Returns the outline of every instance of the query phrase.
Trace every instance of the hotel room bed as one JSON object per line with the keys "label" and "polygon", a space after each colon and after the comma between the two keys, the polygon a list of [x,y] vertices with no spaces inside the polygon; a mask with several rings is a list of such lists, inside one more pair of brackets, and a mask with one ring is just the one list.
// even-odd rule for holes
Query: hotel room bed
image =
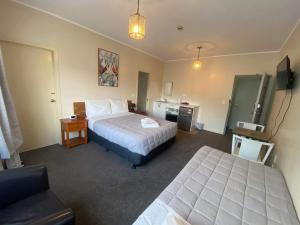
{"label": "hotel room bed", "polygon": [[161,126],[157,128],[143,128],[141,125],[141,119],[146,118],[146,116],[141,115],[133,113],[128,112],[126,113],[122,113],[105,116],[90,118],[88,123],[89,125],[89,129],[98,135],[131,151],[132,152],[145,156],[149,154],[150,151],[154,149],[161,144],[172,138],[176,135],[177,129],[176,124],[165,120],[156,120]]}
{"label": "hotel room bed", "polygon": [[161,126],[157,128],[142,128],[141,123],[141,119],[146,118],[146,116],[128,112],[102,116],[90,117],[88,122],[89,132],[89,139],[94,141],[102,145],[109,150],[114,151],[126,158],[132,163],[134,167],[144,164],[154,156],[165,149],[175,141],[177,130],[177,124],[163,120],[156,120]]}
{"label": "hotel room bed", "polygon": [[206,146],[200,149],[171,183],[145,211],[141,215],[133,225],[156,225],[163,224],[198,225],[241,225],[299,225],[299,221],[293,205],[293,203],[284,179],[279,170],[251,162],[228,154]]}

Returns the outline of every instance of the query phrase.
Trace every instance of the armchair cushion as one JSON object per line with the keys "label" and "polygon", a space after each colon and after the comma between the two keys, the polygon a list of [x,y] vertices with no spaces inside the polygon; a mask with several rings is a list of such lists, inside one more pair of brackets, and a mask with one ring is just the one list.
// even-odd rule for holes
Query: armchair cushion
{"label": "armchair cushion", "polygon": [[[37,221],[42,219],[52,214],[57,213],[65,209],[64,205],[60,201],[52,191],[48,190],[31,196],[23,200],[10,205],[4,209],[0,210],[0,225],[11,225],[30,224]],[[42,222],[37,224],[43,224]],[[60,224],[65,224],[64,222]],[[52,223],[47,223],[50,224]]]}
{"label": "armchair cushion", "polygon": [[8,206],[13,203],[43,191],[49,189],[48,176],[46,167],[42,166],[30,166],[26,167],[1,171],[0,174],[0,209]]}
{"label": "armchair cushion", "polygon": [[32,223],[29,224],[31,225],[75,225],[75,216],[73,213],[72,209],[68,208],[68,209],[63,210],[38,220]]}

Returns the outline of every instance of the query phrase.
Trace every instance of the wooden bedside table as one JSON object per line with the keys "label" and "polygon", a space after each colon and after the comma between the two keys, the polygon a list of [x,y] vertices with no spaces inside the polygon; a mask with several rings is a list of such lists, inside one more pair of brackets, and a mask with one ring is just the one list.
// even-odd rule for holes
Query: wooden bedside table
{"label": "wooden bedside table", "polygon": [[[62,144],[67,147],[69,148],[82,144],[87,144],[88,140],[87,133],[87,120],[84,118],[78,118],[76,119],[60,119],[61,123],[61,132]],[[69,133],[71,132],[78,132],[78,137],[72,138],[69,137]],[[82,131],[84,134],[84,136],[82,136]]]}

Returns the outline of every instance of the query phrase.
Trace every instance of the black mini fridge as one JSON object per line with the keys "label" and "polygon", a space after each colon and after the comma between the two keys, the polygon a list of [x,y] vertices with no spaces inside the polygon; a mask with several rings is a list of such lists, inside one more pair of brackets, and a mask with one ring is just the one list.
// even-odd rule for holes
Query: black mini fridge
{"label": "black mini fridge", "polygon": [[191,131],[193,124],[193,108],[180,106],[179,110],[178,121],[177,119],[178,127],[178,128],[184,131]]}

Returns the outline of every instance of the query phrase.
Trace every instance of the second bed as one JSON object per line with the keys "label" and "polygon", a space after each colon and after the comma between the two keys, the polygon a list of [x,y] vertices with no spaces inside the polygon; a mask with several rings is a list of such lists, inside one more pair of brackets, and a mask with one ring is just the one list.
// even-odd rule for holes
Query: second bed
{"label": "second bed", "polygon": [[145,163],[162,151],[170,146],[175,140],[177,129],[176,124],[165,120],[157,120],[161,127],[156,128],[142,128],[140,120],[147,117],[144,116],[128,112],[126,113],[122,113],[110,115],[94,117],[89,119],[88,125],[89,127],[89,139],[94,141],[104,146],[108,150],[112,150],[125,158],[131,162],[133,167],[139,166]]}

